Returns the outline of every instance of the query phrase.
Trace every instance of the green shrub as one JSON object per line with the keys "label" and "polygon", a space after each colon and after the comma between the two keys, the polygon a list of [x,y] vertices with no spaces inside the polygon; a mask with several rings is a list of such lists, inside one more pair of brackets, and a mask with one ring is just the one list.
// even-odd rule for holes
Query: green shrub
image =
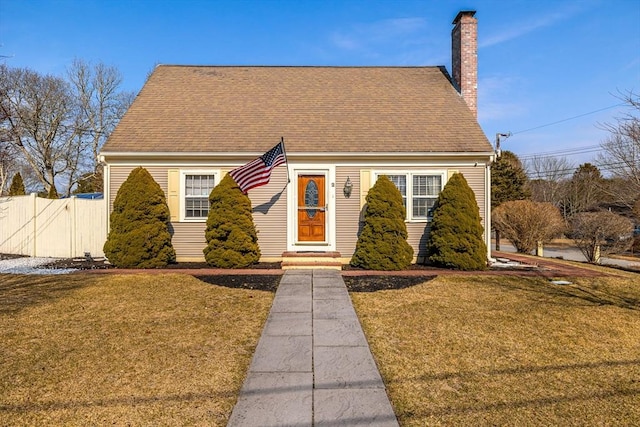
{"label": "green shrub", "polygon": [[406,213],[401,194],[395,185],[385,176],[380,176],[369,192],[366,198],[367,203],[364,215],[364,225],[357,242],[355,252],[351,260],[351,266],[374,270],[401,270],[409,267],[413,258],[413,249],[406,240],[408,235],[405,222]]}
{"label": "green shrub", "polygon": [[121,268],[154,268],[163,267],[170,263],[175,261],[175,252],[172,246],[169,225],[170,214],[163,191],[146,169],[139,167],[132,171],[117,193],[110,219],[110,231],[104,247],[105,255],[112,264]]}
{"label": "green shrub", "polygon": [[483,229],[480,218],[478,206],[473,191],[462,174],[456,173],[449,180],[437,199],[429,236],[426,247],[428,260],[437,266],[454,269],[465,270],[485,270],[487,266],[487,249],[483,237]]}
{"label": "green shrub", "polygon": [[203,250],[207,264],[221,268],[242,268],[258,262],[261,255],[258,243],[257,233],[253,219],[250,199],[243,193],[230,175],[226,175],[222,180],[211,192],[209,197],[210,207],[205,234],[207,245]]}
{"label": "green shrub", "polygon": [[13,177],[10,185],[9,192],[9,196],[16,196],[25,195],[26,193],[22,176],[18,171]]}

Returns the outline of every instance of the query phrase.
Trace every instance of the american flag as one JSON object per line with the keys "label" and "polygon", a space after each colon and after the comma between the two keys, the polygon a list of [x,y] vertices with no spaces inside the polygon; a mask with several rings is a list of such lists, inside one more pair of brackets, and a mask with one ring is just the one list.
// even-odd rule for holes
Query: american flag
{"label": "american flag", "polygon": [[282,164],[286,164],[286,157],[284,149],[284,144],[281,140],[281,142],[268,151],[263,155],[250,162],[245,165],[228,172],[236,182],[245,195],[251,189],[268,183],[270,179],[272,169]]}

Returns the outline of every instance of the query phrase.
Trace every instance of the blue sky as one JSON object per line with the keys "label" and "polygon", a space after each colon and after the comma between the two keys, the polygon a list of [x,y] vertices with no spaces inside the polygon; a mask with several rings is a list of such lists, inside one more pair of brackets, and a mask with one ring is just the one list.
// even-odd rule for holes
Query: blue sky
{"label": "blue sky", "polygon": [[44,74],[63,75],[74,58],[116,66],[124,76],[123,89],[138,92],[155,64],[240,65],[415,66],[444,65],[450,70],[450,25],[459,10],[477,10],[479,41],[479,121],[489,140],[493,142],[497,132],[514,134],[501,145],[524,158],[536,154],[557,154],[576,164],[592,160],[607,133],[599,127],[630,111],[620,106],[619,91],[640,91],[640,0],[506,0],[502,1],[332,0],[209,0],[0,0],[0,55],[9,67],[27,67]]}

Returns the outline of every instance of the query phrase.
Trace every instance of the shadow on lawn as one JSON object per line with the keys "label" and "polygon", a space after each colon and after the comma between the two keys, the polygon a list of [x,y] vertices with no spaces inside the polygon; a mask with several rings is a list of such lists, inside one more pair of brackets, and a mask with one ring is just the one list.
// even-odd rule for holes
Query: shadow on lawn
{"label": "shadow on lawn", "polygon": [[227,399],[235,396],[236,392],[202,393],[195,393],[187,392],[180,394],[146,396],[126,396],[110,398],[94,399],[86,401],[50,401],[4,404],[0,402],[0,411],[15,412],[20,413],[24,412],[43,411],[74,410],[81,408],[106,407],[127,405],[136,406],[152,405],[162,403],[207,401],[213,399],[219,400],[223,398]]}
{"label": "shadow on lawn", "polygon": [[609,305],[632,310],[640,310],[640,299],[634,297],[617,294],[593,287],[582,286],[577,284],[562,285],[550,283],[542,284],[538,281],[522,277],[517,281],[511,281],[507,283],[496,282],[491,285],[500,287],[506,290],[520,290],[530,292],[536,295],[536,301],[559,305],[565,305],[566,302],[572,302],[573,304],[602,306]]}
{"label": "shadow on lawn", "polygon": [[[613,390],[604,388],[599,391],[583,393],[567,394],[563,396],[542,396],[502,402],[488,402],[479,400],[474,404],[462,404],[458,406],[451,405],[446,407],[430,408],[426,406],[420,411],[410,413],[404,416],[405,420],[419,420],[429,417],[443,417],[479,413],[493,411],[533,408],[539,408],[564,403],[583,401],[595,401],[612,398],[640,396],[640,384],[630,376],[627,382],[617,384]],[[517,366],[500,369],[490,369],[475,371],[446,372],[430,375],[423,375],[418,377],[398,379],[392,382],[434,382],[451,380],[455,383],[460,380],[469,381],[475,381],[474,378],[485,378],[489,376],[513,376],[539,374],[550,372],[585,371],[604,368],[608,369],[640,367],[640,359],[638,360],[624,360],[614,361],[606,360],[588,363],[563,364],[542,366]]]}
{"label": "shadow on lawn", "polygon": [[0,285],[0,314],[8,314],[15,313],[30,306],[67,295],[71,291],[85,286],[91,283],[95,279],[82,275],[50,275],[23,275],[5,274],[1,276]]}

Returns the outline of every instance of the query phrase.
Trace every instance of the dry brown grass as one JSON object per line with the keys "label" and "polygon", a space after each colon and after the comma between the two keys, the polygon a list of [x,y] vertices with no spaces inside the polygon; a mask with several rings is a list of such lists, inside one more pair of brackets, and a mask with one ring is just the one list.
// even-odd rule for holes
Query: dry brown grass
{"label": "dry brown grass", "polygon": [[500,276],[443,276],[413,288],[351,295],[383,377],[401,426],[451,425],[549,425],[560,426],[609,425],[640,425],[640,275],[615,272],[615,276],[576,279],[572,285],[555,285],[542,278],[524,278]]}
{"label": "dry brown grass", "polygon": [[272,293],[224,288],[207,284],[188,275],[114,275],[26,276],[0,275],[0,425],[225,425],[236,399],[273,298]]}

